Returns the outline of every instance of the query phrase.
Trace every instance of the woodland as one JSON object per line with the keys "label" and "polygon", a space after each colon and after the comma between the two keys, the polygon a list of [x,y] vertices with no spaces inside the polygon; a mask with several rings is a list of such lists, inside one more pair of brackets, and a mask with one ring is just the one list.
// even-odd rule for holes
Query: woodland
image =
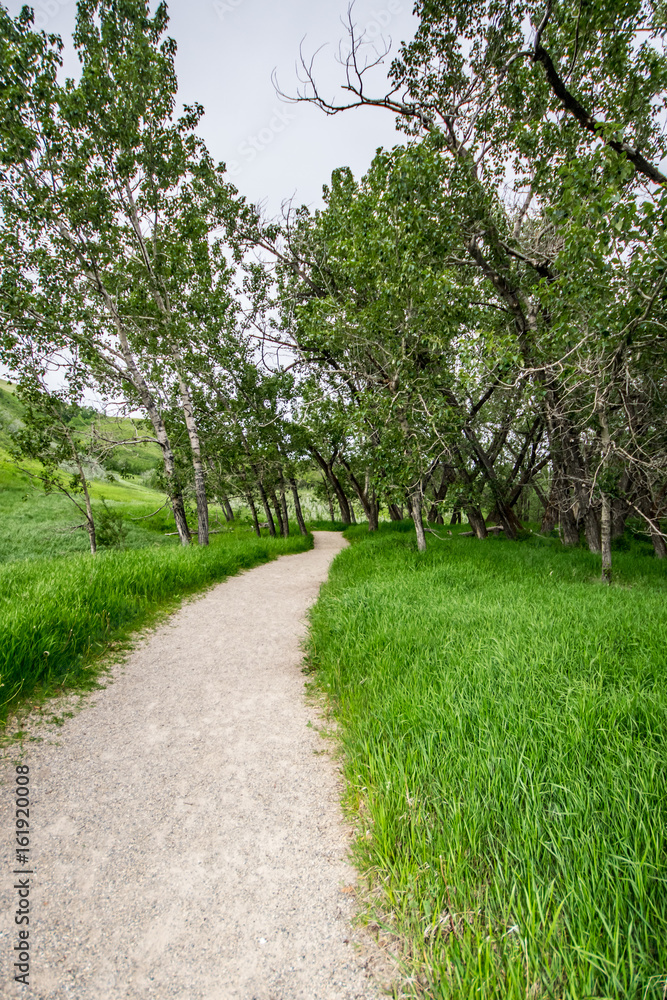
{"label": "woodland", "polygon": [[180,107],[167,5],[137,0],[79,0],[74,38],[81,74],[64,79],[61,38],[36,30],[28,7],[15,19],[0,5],[0,359],[6,378],[0,396],[0,727],[13,707],[69,686],[94,685],[97,660],[181,598],[256,563],[312,547],[312,528],[343,530],[351,545],[338,555],[311,615],[305,670],[335,719],[360,880],[358,908],[401,973],[396,997],[664,1000],[667,989],[665,579],[667,547],[667,106],[667,8],[662,0],[415,0],[415,38],[391,51],[358,30],[350,8],[337,98],[322,91],[316,55],[303,45],[295,78],[274,80],[283,101],[309,103],[325,115],[391,115],[403,141],[377,153],[361,178],[342,164],[324,186],[321,208],[285,203],[280,218],[269,218],[236,188],[197,134],[203,106]]}
{"label": "woodland", "polygon": [[[185,505],[193,505],[199,545],[209,542],[209,503],[237,501],[273,534],[289,531],[287,503],[305,532],[297,488],[305,470],[316,471],[321,494],[346,526],[359,515],[374,532],[381,516],[412,519],[420,552],[429,531],[464,518],[478,540],[492,528],[515,540],[531,519],[570,547],[582,543],[601,557],[604,579],[611,579],[611,544],[630,524],[651,539],[656,557],[665,558],[665,337],[664,10],[657,2],[418,2],[418,31],[392,58],[357,33],[351,11],[341,104],[319,94],[315,64],[303,53],[300,80],[284,99],[312,102],[331,115],[362,105],[397,116],[405,144],[378,152],[363,178],[338,168],[324,190],[324,208],[285,207],[282,219],[268,220],[235,189],[196,134],[202,106],[176,108],[177,84],[166,4],[79,2],[74,42],[82,65],[78,81],[60,79],[60,38],[35,31],[27,8],[15,20],[1,10],[1,356],[29,413],[14,445],[52,486],[64,461],[74,469],[72,483],[94,553],[95,523],[86,485],[86,451],[108,458],[120,440],[154,443],[161,451],[163,484],[182,545],[191,542]],[[60,414],[92,389],[135,422],[129,440],[109,433],[75,441]],[[370,96],[365,78],[383,59],[389,64],[386,90]]]}

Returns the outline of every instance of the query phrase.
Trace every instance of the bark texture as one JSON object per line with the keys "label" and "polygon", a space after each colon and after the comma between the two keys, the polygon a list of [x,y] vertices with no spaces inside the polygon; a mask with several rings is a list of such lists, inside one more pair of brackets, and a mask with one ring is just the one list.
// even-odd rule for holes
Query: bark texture
{"label": "bark texture", "polygon": [[308,533],[306,525],[304,520],[296,481],[294,477],[290,477],[289,482],[295,508],[295,513],[300,532],[304,537]]}

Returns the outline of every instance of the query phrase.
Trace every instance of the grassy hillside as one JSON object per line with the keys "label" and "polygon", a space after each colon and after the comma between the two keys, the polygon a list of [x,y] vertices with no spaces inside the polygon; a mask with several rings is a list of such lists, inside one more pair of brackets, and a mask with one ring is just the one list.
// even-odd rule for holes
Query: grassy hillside
{"label": "grassy hillside", "polygon": [[7,381],[0,379],[0,447],[7,449],[10,442],[10,429],[20,421],[22,411],[22,405],[16,397],[14,391],[13,386]]}
{"label": "grassy hillside", "polygon": [[413,533],[387,525],[372,539],[361,528],[347,531],[354,544],[338,557],[312,616],[310,656],[319,683],[330,695],[339,719],[351,801],[359,823],[358,858],[373,887],[380,921],[403,937],[405,960],[418,997],[582,1000],[589,997],[659,1000],[667,985],[667,653],[667,568],[630,540],[615,555],[616,584],[607,588],[599,583],[599,560],[583,550],[571,552],[551,542],[430,538],[428,552],[418,555]]}
{"label": "grassy hillside", "polygon": [[[52,557],[88,551],[89,543],[86,531],[71,529],[83,520],[70,501],[60,494],[45,495],[40,483],[21,471],[10,455],[11,430],[20,425],[23,409],[10,384],[0,380],[0,563],[28,558]],[[141,475],[158,466],[160,459],[159,447],[149,443],[119,448],[107,463],[108,470],[97,467],[97,477],[91,480],[90,487],[96,510],[101,512],[103,499],[110,508],[121,511],[127,533],[123,547],[134,549],[149,545],[173,544],[165,532],[174,529],[173,519],[167,510],[147,520],[147,515],[164,505],[165,496],[147,486]],[[85,410],[71,419],[74,429],[87,431],[94,420],[106,436],[124,439],[134,436],[134,428],[131,420],[116,421],[89,410]],[[36,463],[24,462],[23,467],[37,472]]]}
{"label": "grassy hillside", "polygon": [[[157,444],[144,443],[137,445],[121,446],[114,450],[112,455],[105,463],[105,468],[133,475],[138,475],[154,468],[160,463],[160,450]],[[131,440],[137,433],[137,423],[129,418],[113,418],[98,412],[91,407],[84,407],[71,418],[71,425],[75,430],[87,432],[94,423],[104,437],[120,440]],[[24,406],[17,398],[13,384],[0,378],[0,448],[6,452],[9,448],[11,440],[11,430],[20,424]],[[151,433],[149,428],[146,433]]]}

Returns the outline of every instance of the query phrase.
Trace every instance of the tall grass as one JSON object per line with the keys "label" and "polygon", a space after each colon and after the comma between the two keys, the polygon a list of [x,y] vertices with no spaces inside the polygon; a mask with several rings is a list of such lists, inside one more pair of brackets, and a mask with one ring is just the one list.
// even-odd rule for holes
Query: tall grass
{"label": "tall grass", "polygon": [[146,621],[147,617],[164,603],[175,600],[244,569],[288,553],[303,552],[312,546],[312,537],[293,536],[287,539],[258,538],[248,532],[213,537],[208,548],[172,546],[125,551],[100,551],[94,558],[89,555],[62,556],[57,558],[16,561],[0,567],[0,670],[2,689],[0,719],[40,687],[47,689],[80,682],[90,675],[87,666],[93,653],[101,652],[109,642]]}
{"label": "tall grass", "polygon": [[416,979],[415,995],[437,998],[638,998],[664,998],[667,982],[667,575],[661,563],[632,551],[615,554],[616,587],[598,584],[599,562],[588,553],[538,545],[456,538],[429,544],[429,552],[419,556],[412,538],[388,528],[341,553],[312,613],[311,656],[320,684],[329,692],[340,720],[351,803],[359,818],[358,861],[371,878],[384,920],[404,937],[407,968]]}

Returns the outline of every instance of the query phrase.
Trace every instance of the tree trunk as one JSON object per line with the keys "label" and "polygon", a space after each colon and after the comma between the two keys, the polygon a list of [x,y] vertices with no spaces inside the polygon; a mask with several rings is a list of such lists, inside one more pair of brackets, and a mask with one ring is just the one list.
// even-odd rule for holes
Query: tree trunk
{"label": "tree trunk", "polygon": [[601,527],[597,512],[594,507],[589,506],[584,516],[584,530],[589,549],[593,553],[601,553]]}
{"label": "tree trunk", "polygon": [[181,545],[188,546],[191,540],[191,536],[187,520],[182,492],[177,484],[175,468],[175,460],[170,444],[167,438],[166,445],[162,445],[164,467],[168,482],[168,490],[171,483],[170,503]]}
{"label": "tree trunk", "polygon": [[282,516],[283,528],[282,533],[283,537],[289,537],[290,531],[288,510],[284,483],[281,482],[280,491],[280,507]]}
{"label": "tree trunk", "polygon": [[148,415],[159,445],[161,449],[169,499],[180,541],[183,546],[189,545],[191,538],[186,515],[182,492],[177,480],[175,459],[167,431],[154,398],[136,363],[123,327],[118,317],[114,314],[115,322],[125,366],[124,378],[138,393],[142,404]]}
{"label": "tree trunk", "polygon": [[417,547],[419,552],[424,552],[426,549],[426,541],[424,527],[422,517],[422,500],[421,493],[416,492],[410,497],[411,507],[411,514],[415,527],[417,539]]}
{"label": "tree trunk", "polygon": [[664,536],[660,530],[660,525],[656,518],[652,518],[650,524],[651,539],[653,544],[655,556],[660,559],[663,559],[667,557],[667,545]]}
{"label": "tree trunk", "polygon": [[502,494],[501,487],[495,473],[492,460],[480,443],[475,433],[471,427],[465,426],[464,433],[473,447],[474,451],[483,467],[486,478],[491,488],[498,514],[498,518],[503,525],[506,537],[514,540],[517,536],[517,531],[522,529],[522,525]]}
{"label": "tree trunk", "polygon": [[328,479],[327,481],[326,475],[323,475],[323,481],[329,509],[330,519],[331,523],[335,523],[335,514],[334,510],[332,497],[329,488]]}
{"label": "tree trunk", "polygon": [[660,520],[656,512],[656,506],[649,501],[641,505],[649,527],[650,535],[656,557],[662,559],[667,557],[667,547],[663,533],[661,531]]}
{"label": "tree trunk", "polygon": [[450,521],[450,525],[454,525],[461,524],[461,507],[459,504],[455,504],[452,513]]}
{"label": "tree trunk", "polygon": [[259,527],[259,523],[255,504],[251,494],[248,492],[246,495],[246,501],[250,509],[253,521],[253,525],[255,533],[259,537],[261,536],[261,532]]}
{"label": "tree trunk", "polygon": [[624,533],[629,510],[627,503],[621,498],[615,497],[612,501],[612,509],[611,513],[612,521],[612,539],[616,539],[622,536]]}
{"label": "tree trunk", "polygon": [[89,536],[91,554],[95,555],[97,550],[96,533],[93,513],[91,501],[85,476],[81,463],[77,460],[78,467],[85,499],[86,513],[86,525]]}
{"label": "tree trunk", "polygon": [[439,506],[437,503],[433,503],[430,508],[428,515],[428,520],[429,522],[441,525],[445,523]]}
{"label": "tree trunk", "polygon": [[333,470],[333,462],[328,463],[319,452],[312,446],[309,450],[326,476],[336,496],[340,510],[342,522],[347,525],[351,524],[351,520],[349,503],[341,484]]}
{"label": "tree trunk", "polygon": [[348,500],[341,487],[340,491],[336,490],[336,497],[338,502],[342,522],[347,525],[351,524],[352,522],[350,507]]}
{"label": "tree trunk", "polygon": [[558,481],[555,474],[554,477],[548,499],[546,499],[538,485],[534,481],[532,485],[545,508],[541,524],[541,532],[548,533],[552,531],[558,522],[559,509],[558,498]]}
{"label": "tree trunk", "polygon": [[183,378],[179,375],[179,387],[182,407],[191,448],[198,519],[198,540],[200,545],[207,546],[209,542],[209,521],[205,474],[201,454],[201,449],[198,431],[190,391]]}
{"label": "tree trunk", "polygon": [[379,504],[376,497],[375,491],[373,491],[370,498],[368,514],[369,532],[374,532],[378,530],[379,524]]}
{"label": "tree trunk", "polygon": [[281,508],[275,490],[272,488],[267,494],[271,505],[275,514],[278,527],[278,532],[281,537],[285,537],[285,528]]}
{"label": "tree trunk", "polygon": [[403,520],[403,511],[398,505],[394,503],[390,503],[388,506],[388,510],[391,521],[399,521]]}
{"label": "tree trunk", "polygon": [[483,515],[481,509],[471,504],[464,507],[467,518],[476,536],[479,540],[483,540],[488,537],[488,533]]}
{"label": "tree trunk", "polygon": [[[354,489],[362,506],[368,521],[370,533],[378,529],[379,510],[379,506],[377,502],[375,490],[370,490],[370,475],[368,470],[366,471],[365,484],[362,488],[349,463],[341,456],[341,459],[347,471]],[[352,523],[356,525],[356,519],[354,512],[353,505],[350,504],[350,514]]]}
{"label": "tree trunk", "polygon": [[128,340],[127,334],[114,300],[100,280],[98,274],[92,275],[88,274],[112,318],[119,342],[125,367],[123,371],[100,350],[98,355],[104,364],[108,365],[137,392],[144,408],[148,414],[160,447],[162,451],[165,473],[168,483],[168,493],[179,537],[182,545],[187,546],[190,542],[190,533],[187,523],[182,493],[176,477],[174,456],[164,423],[153,395],[138,366]]}
{"label": "tree trunk", "polygon": [[276,529],[268,499],[262,482],[260,478],[258,478],[258,489],[266,517],[266,520],[269,526],[269,532],[272,537],[276,537]]}
{"label": "tree trunk", "polygon": [[602,581],[607,584],[611,583],[612,575],[611,529],[611,506],[609,497],[607,493],[602,493],[602,500],[601,523],[601,546],[602,568]]}
{"label": "tree trunk", "polygon": [[630,508],[625,497],[629,491],[631,486],[631,480],[626,468],[624,469],[620,477],[617,485],[616,496],[611,502],[612,530],[612,540],[622,536],[625,530],[626,522],[630,512]]}
{"label": "tree trunk", "polygon": [[566,477],[561,469],[555,466],[554,477],[549,497],[548,506],[543,519],[543,531],[548,529],[544,526],[550,524],[550,511],[555,509],[557,513],[557,522],[560,528],[562,544],[568,547],[575,547],[579,545],[580,539],[578,522],[573,509],[573,502]]}
{"label": "tree trunk", "polygon": [[[199,436],[190,390],[180,372],[180,359],[173,345],[170,352],[175,365],[178,377],[181,403],[191,448],[198,519],[198,540],[200,545],[207,546],[209,542],[209,521],[205,474],[202,460]],[[125,188],[128,210],[128,216],[133,228],[148,275],[152,297],[165,324],[165,333],[172,321],[171,310],[168,301],[159,289],[159,283],[147,253],[138,212],[131,186],[126,183]],[[115,305],[113,304],[114,315],[118,317],[117,322],[122,324]],[[103,295],[108,305],[111,300],[105,289]]]}
{"label": "tree trunk", "polygon": [[647,484],[647,494],[644,501],[640,503],[640,508],[646,519],[649,527],[650,535],[656,557],[662,559],[667,557],[667,547],[664,536],[661,531],[660,520],[659,516],[660,512],[659,500],[656,502],[651,495],[650,488]]}
{"label": "tree trunk", "polygon": [[293,498],[295,509],[295,513],[300,532],[304,536],[308,534],[307,528],[303,516],[296,482],[294,478],[290,476],[289,483]]}
{"label": "tree trunk", "polygon": [[220,494],[220,502],[227,522],[232,522],[234,519],[234,515],[228,497],[224,494]]}
{"label": "tree trunk", "polygon": [[570,506],[561,511],[559,520],[562,533],[562,541],[565,546],[570,547],[574,547],[578,546],[580,541],[578,523]]}
{"label": "tree trunk", "polygon": [[441,482],[439,487],[434,490],[434,500],[429,511],[428,520],[432,522],[440,525],[444,524],[441,505],[445,500],[451,483],[455,481],[456,476],[452,466],[443,463]]}
{"label": "tree trunk", "polygon": [[[91,554],[95,556],[97,548],[95,527],[92,506],[87,481],[84,470],[77,447],[66,425],[62,420],[58,420],[69,445],[73,461],[76,465],[79,473],[79,477],[85,500],[86,522],[87,531],[89,535]],[[75,501],[77,507],[81,510],[80,505]]]}
{"label": "tree trunk", "polygon": [[[561,490],[563,497],[568,492],[566,483],[570,483],[578,508],[577,517],[583,521],[585,535],[590,551],[597,553],[601,551],[599,518],[596,510],[592,507],[590,495],[586,485],[589,481],[581,449],[579,432],[574,428],[563,411],[556,386],[552,385],[546,391],[547,413],[547,424],[550,448],[554,466],[563,482]],[[561,522],[564,532],[564,544],[575,544],[565,538],[573,538],[572,526],[561,516]],[[572,502],[568,495],[567,499],[568,505]],[[565,508],[561,505],[561,515]]]}

